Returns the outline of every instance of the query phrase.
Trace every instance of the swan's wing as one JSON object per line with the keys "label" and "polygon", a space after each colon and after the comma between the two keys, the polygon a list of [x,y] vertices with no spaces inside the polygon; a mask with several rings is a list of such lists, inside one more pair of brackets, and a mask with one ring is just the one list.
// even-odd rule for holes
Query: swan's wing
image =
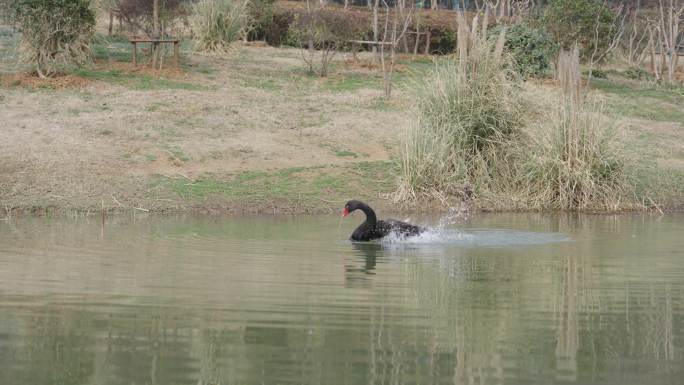
{"label": "swan's wing", "polygon": [[388,232],[392,231],[400,233],[400,234],[409,236],[421,234],[425,229],[419,226],[404,222],[392,219],[389,219],[385,221],[379,221],[378,224],[383,223],[383,226],[386,226]]}

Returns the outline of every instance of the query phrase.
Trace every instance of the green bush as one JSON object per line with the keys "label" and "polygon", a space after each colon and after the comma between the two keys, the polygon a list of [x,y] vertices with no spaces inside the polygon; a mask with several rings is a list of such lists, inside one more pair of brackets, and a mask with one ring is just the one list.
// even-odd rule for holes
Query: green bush
{"label": "green bush", "polygon": [[581,58],[586,61],[595,49],[600,53],[605,51],[617,33],[616,16],[612,10],[602,2],[598,0],[553,0],[546,9],[543,20],[544,25],[551,35],[553,39],[565,49],[571,49],[576,42],[579,46]]}
{"label": "green bush", "polygon": [[637,67],[632,67],[625,70],[623,74],[626,78],[636,80],[653,80],[655,75],[641,68]]}
{"label": "green bush", "polygon": [[265,40],[268,38],[268,34],[272,27],[274,20],[274,6],[275,0],[251,0],[248,9],[253,23],[252,28],[249,34],[249,40]]}
{"label": "green bush", "polygon": [[452,53],[456,50],[457,40],[456,32],[454,31],[443,29],[445,30],[440,30],[430,31],[435,35],[432,35],[431,44],[431,53],[448,54]]}
{"label": "green bush", "polygon": [[[542,77],[546,75],[550,69],[551,58],[556,54],[558,47],[543,28],[536,28],[528,24],[520,23],[507,28],[506,36],[505,49],[513,58],[516,71],[524,78],[533,77]],[[502,27],[496,27],[492,32],[492,36],[497,36]]]}
{"label": "green bush", "polygon": [[[607,79],[608,77],[608,72],[603,69],[596,68],[592,69],[591,74],[592,78],[599,79]],[[581,72],[583,75],[588,76],[590,71],[586,70]]]}
{"label": "green bush", "polygon": [[91,9],[89,0],[18,0],[9,3],[9,17],[22,33],[22,55],[24,60],[35,65],[39,76],[43,77],[52,76],[63,66],[74,64],[82,64],[90,58],[89,44],[94,35],[95,15]]}
{"label": "green bush", "polygon": [[290,41],[291,35],[289,32],[289,28],[294,19],[294,15],[293,13],[278,11],[278,9],[274,9],[273,17],[269,26],[264,32],[264,39],[269,45],[278,46],[284,45],[289,46],[293,46]]}

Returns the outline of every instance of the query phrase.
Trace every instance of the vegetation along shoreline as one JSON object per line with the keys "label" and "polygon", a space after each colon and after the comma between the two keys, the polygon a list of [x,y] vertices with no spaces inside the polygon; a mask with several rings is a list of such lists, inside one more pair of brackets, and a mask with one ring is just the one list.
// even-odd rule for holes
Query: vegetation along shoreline
{"label": "vegetation along shoreline", "polygon": [[[0,0],[0,117],[3,139],[0,143],[0,218],[27,215],[91,215],[123,213],[195,213],[216,215],[337,213],[348,199],[360,199],[387,213],[440,212],[454,206],[473,211],[520,211],[609,213],[641,211],[662,212],[684,211],[684,61],[680,61],[684,2],[557,0],[534,2],[480,2],[465,9],[424,9],[407,2],[386,3],[215,0],[158,2],[137,0]],[[132,39],[156,41],[179,39],[179,66],[174,65],[174,45],[140,43],[137,63],[132,63]],[[665,31],[659,25],[676,25]]]}

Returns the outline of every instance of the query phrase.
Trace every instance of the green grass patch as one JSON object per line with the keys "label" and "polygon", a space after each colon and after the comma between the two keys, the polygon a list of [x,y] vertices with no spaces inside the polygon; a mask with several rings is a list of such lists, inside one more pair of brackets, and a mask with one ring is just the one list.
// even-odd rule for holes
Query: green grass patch
{"label": "green grass patch", "polygon": [[684,170],[668,167],[657,166],[655,162],[645,164],[641,164],[634,172],[634,185],[635,193],[644,200],[643,204],[650,205],[655,201],[662,207],[669,209],[680,210],[684,208]]}
{"label": "green grass patch", "polygon": [[[270,67],[254,66],[259,58],[242,53],[230,59],[231,64],[237,67],[249,68],[249,71],[239,71],[239,76],[234,79],[247,87],[260,89],[271,92],[279,92],[286,90],[289,95],[298,95],[315,91],[319,92],[342,93],[356,92],[362,89],[368,89],[383,90],[383,75],[379,68],[370,71],[364,70],[360,71],[346,66],[338,62],[332,63],[327,77],[320,77],[308,72],[303,62],[298,66],[285,69],[276,66]],[[393,77],[394,86],[401,86],[409,84],[415,79],[423,76],[426,71],[434,66],[432,59],[418,58],[414,60],[410,59],[398,61]],[[385,104],[378,103],[370,107],[381,109],[387,108]]]}
{"label": "green grass patch", "polygon": [[399,107],[390,100],[383,97],[376,97],[368,104],[367,108],[377,111],[388,112],[395,111],[399,111]]}
{"label": "green grass patch", "polygon": [[216,69],[208,63],[181,63],[181,66],[185,72],[194,72],[199,74],[208,75],[212,75],[216,73]]}
{"label": "green grass patch", "polygon": [[643,84],[635,84],[613,80],[599,79],[592,79],[593,89],[601,91],[609,97],[606,107],[609,112],[620,115],[656,121],[679,122],[684,123],[684,88],[652,85],[647,83]]}
{"label": "green grass patch", "polygon": [[323,81],[321,88],[323,90],[331,92],[354,92],[366,88],[376,89],[382,87],[383,80],[381,73],[339,73],[331,76]]}
{"label": "green grass patch", "polygon": [[337,150],[336,152],[335,150],[335,155],[339,157],[350,157],[357,158],[358,156],[359,155],[351,151],[345,150]]}
{"label": "green grass patch", "polygon": [[132,46],[126,37],[120,36],[114,36],[110,37],[98,35],[91,47],[95,60],[101,60],[123,62],[131,62],[132,50]]}
{"label": "green grass patch", "polygon": [[193,91],[210,90],[210,87],[198,84],[184,82],[143,74],[132,74],[123,72],[119,70],[80,69],[75,71],[76,75],[86,78],[123,86],[136,90],[162,90],[166,89],[179,90],[189,90]]}
{"label": "green grass patch", "polygon": [[[130,63],[132,60],[132,45],[126,36],[120,35],[107,36],[98,34],[91,45],[92,52],[96,60]],[[192,49],[192,42],[188,40],[181,40],[180,47],[180,54],[181,58]],[[165,60],[170,60],[173,53],[173,49],[171,45],[164,44],[160,46],[164,50]],[[152,45],[148,43],[138,43],[138,56],[139,60],[143,60],[147,55],[143,54],[142,48],[148,48]],[[207,65],[201,65],[196,72],[207,73]],[[180,65],[186,67],[185,63]]]}
{"label": "green grass patch", "polygon": [[184,153],[182,149],[178,146],[164,146],[165,150],[168,152],[169,156],[169,160],[176,160],[184,162],[188,162],[188,161],[192,160],[189,156]]}
{"label": "green grass patch", "polygon": [[[426,59],[421,59],[402,61],[398,62],[399,66],[393,75],[393,85],[396,87],[405,87],[414,88],[416,82],[421,80],[435,68],[435,62],[430,58],[424,58]],[[444,58],[439,60],[445,60]]]}
{"label": "green grass patch", "polygon": [[376,197],[378,193],[391,191],[394,187],[394,162],[361,162],[344,166],[295,167],[271,171],[247,171],[240,173],[222,176],[211,174],[205,175],[193,181],[182,178],[171,178],[158,176],[153,183],[153,189],[172,192],[179,197],[190,202],[213,200],[229,202],[264,202],[276,200],[285,200],[318,201],[318,197],[324,197],[328,200],[344,200],[353,197]]}
{"label": "green grass patch", "polygon": [[364,153],[358,154],[352,151],[345,149],[339,148],[333,145],[328,144],[324,144],[320,146],[329,150],[335,155],[335,156],[340,157],[358,158],[359,156],[366,157],[369,155]]}
{"label": "green grass patch", "polygon": [[247,74],[241,74],[239,79],[244,86],[272,92],[278,92],[286,89],[289,93],[307,93],[312,91],[336,93],[356,92],[361,89],[382,89],[383,81],[381,72],[351,72],[342,70],[336,71],[332,69],[328,77],[321,77],[308,73],[303,66],[299,68],[295,68],[287,70],[267,70],[263,69]]}
{"label": "green grass patch", "polygon": [[272,92],[276,92],[283,89],[283,85],[279,79],[270,76],[266,77],[262,76],[256,77],[250,77],[252,76],[243,78],[243,85],[246,87],[259,89]]}

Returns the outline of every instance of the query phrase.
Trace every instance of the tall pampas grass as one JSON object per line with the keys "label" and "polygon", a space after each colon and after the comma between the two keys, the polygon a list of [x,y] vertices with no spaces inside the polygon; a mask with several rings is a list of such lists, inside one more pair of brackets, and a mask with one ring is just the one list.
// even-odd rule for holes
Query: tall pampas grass
{"label": "tall pampas grass", "polygon": [[245,37],[252,27],[252,19],[249,12],[249,0],[201,0],[193,5],[192,14],[190,18],[190,22],[194,37],[196,51],[208,53],[226,53],[233,49],[236,42]]}
{"label": "tall pampas grass", "polygon": [[615,139],[615,127],[604,115],[600,103],[584,97],[582,90],[578,47],[571,50],[561,52],[559,57],[558,74],[562,91],[560,100],[556,108],[546,114],[546,118],[541,121],[534,135],[530,135],[529,156],[524,158],[523,177],[530,208],[548,208],[568,210],[584,210],[589,209],[610,211],[634,205],[628,197],[628,178],[625,173],[625,158]]}
{"label": "tall pampas grass", "polygon": [[424,196],[439,196],[456,185],[468,184],[480,188],[489,188],[491,183],[499,180],[497,166],[504,157],[505,146],[517,135],[521,119],[520,103],[516,98],[515,82],[502,53],[505,30],[495,44],[481,37],[476,18],[470,28],[460,13],[458,20],[457,55],[438,62],[426,80],[417,86],[415,119],[405,132],[402,148],[399,188],[395,196],[397,200],[412,200]]}

